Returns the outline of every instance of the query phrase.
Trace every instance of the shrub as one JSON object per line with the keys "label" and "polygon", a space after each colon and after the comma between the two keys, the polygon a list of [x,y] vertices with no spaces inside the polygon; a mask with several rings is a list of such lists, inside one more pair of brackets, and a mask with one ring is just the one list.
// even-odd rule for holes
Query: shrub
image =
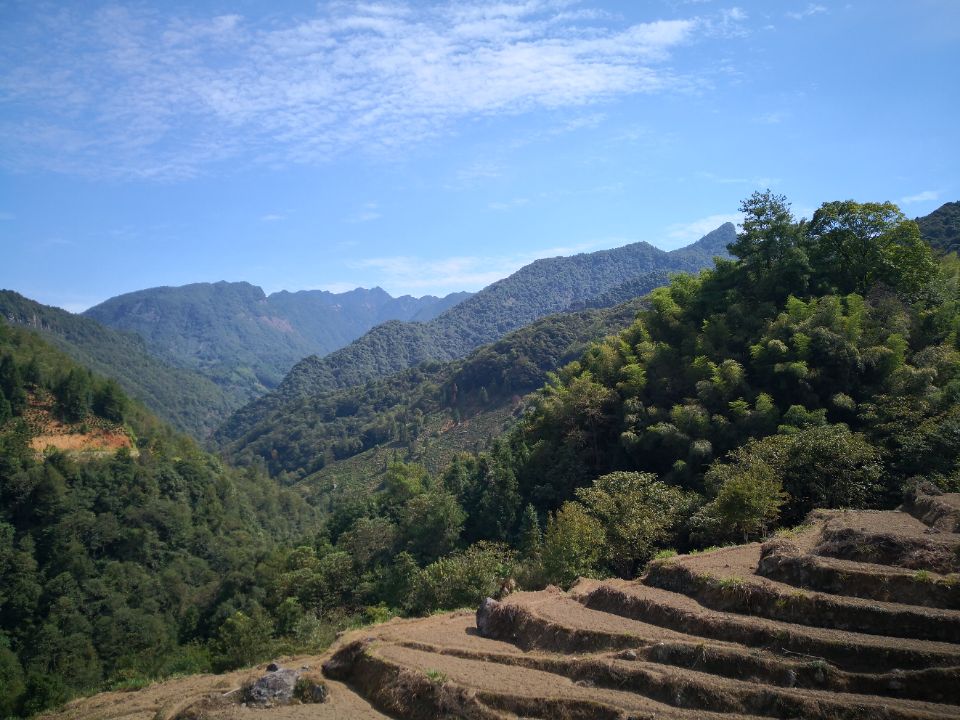
{"label": "shrub", "polygon": [[460,552],[442,558],[422,569],[415,577],[408,605],[411,611],[421,613],[442,609],[477,606],[483,599],[496,593],[503,581],[512,575],[516,555],[506,545],[481,541]]}

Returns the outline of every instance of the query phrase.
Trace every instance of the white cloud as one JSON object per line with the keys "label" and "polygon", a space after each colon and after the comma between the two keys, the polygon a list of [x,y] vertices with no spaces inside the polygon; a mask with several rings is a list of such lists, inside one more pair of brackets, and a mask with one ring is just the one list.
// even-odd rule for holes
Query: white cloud
{"label": "white cloud", "polygon": [[[464,118],[582,107],[629,94],[663,92],[690,84],[664,64],[677,49],[720,26],[737,25],[744,17],[736,8],[718,16],[658,21],[627,26],[599,11],[568,9],[569,1],[533,0],[490,3],[475,1],[453,5],[333,3],[308,16],[258,26],[240,15],[167,17],[138,5],[85,12],[82,5],[53,12],[39,7],[30,19],[5,23],[0,32],[0,158],[10,167],[114,177],[174,180],[202,173],[212,164],[236,158],[268,165],[323,162],[343,152],[357,150],[391,154],[422,140],[452,131],[455,122]],[[584,114],[588,125],[602,116]]]}
{"label": "white cloud", "polygon": [[940,191],[926,190],[913,195],[906,196],[900,199],[902,204],[911,204],[925,202],[936,201],[940,196]]}
{"label": "white cloud", "polygon": [[768,125],[778,124],[788,117],[788,113],[781,111],[769,111],[759,115],[755,118],[755,122],[762,124],[770,124]]}
{"label": "white cloud", "polygon": [[742,221],[742,214],[715,214],[689,222],[669,225],[666,229],[665,236],[668,242],[668,248],[681,247],[697,240],[727,222],[738,224]]}
{"label": "white cloud", "polygon": [[281,221],[286,219],[286,215],[279,213],[269,213],[261,216],[260,220],[263,222],[276,222]]}
{"label": "white cloud", "polygon": [[718,175],[713,172],[702,171],[695,174],[700,178],[720,184],[741,185],[745,185],[757,188],[769,188],[777,185],[781,182],[780,178],[764,176],[748,177],[730,176]]}
{"label": "white cloud", "polygon": [[787,17],[794,20],[801,20],[819,14],[826,13],[827,9],[825,6],[813,3],[809,3],[803,10],[790,12],[785,13]]}

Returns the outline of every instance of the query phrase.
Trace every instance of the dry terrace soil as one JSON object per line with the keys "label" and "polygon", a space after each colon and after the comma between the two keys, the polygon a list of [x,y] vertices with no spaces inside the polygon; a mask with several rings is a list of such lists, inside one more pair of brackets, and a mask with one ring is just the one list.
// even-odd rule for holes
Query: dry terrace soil
{"label": "dry terrace soil", "polygon": [[137,692],[102,694],[75,702],[48,717],[63,720],[111,719],[184,720],[243,718],[567,718],[571,719],[710,718],[821,718],[825,719],[960,718],[960,503],[960,495],[924,496],[892,512],[817,511],[801,529],[767,541],[654,562],[640,581],[582,579],[568,592],[553,588],[485,601],[481,612],[463,611],[420,619],[397,620],[345,635],[324,656],[283,659],[284,666],[322,668],[330,694],[325,704],[253,709],[240,704],[240,686],[264,673],[263,667],[217,676],[199,676],[159,683]]}

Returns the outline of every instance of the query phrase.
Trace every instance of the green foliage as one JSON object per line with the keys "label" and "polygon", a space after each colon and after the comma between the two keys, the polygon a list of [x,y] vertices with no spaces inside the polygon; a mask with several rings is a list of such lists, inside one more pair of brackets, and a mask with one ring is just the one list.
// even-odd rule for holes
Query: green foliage
{"label": "green foliage", "polygon": [[672,532],[690,510],[691,498],[679,489],[657,480],[654,474],[621,471],[598,477],[590,487],[576,489],[576,497],[601,524],[604,530],[603,555],[611,570],[623,577],[633,577],[652,555],[657,547],[672,536]]}
{"label": "green foliage", "polygon": [[[275,391],[235,413],[218,433],[222,446],[257,435],[256,428],[271,425],[271,416],[295,413],[301,404],[319,399],[338,389],[356,386],[428,361],[444,361],[465,356],[474,349],[552,313],[582,307],[621,287],[638,296],[663,283],[665,271],[695,271],[707,266],[715,255],[724,255],[727,244],[733,239],[733,226],[728,223],[689,247],[667,253],[645,243],[587,254],[539,260],[456,305],[427,323],[394,321],[381,324],[347,346],[322,357],[310,356],[297,363]],[[608,300],[615,303],[623,296],[615,292]]]}
{"label": "green foliage", "polygon": [[419,572],[414,581],[409,602],[410,609],[420,613],[445,608],[476,607],[484,598],[495,594],[503,580],[511,576],[515,562],[515,553],[503,544],[481,542],[472,545],[462,552],[453,553],[429,565]]}
{"label": "green foliage", "polygon": [[271,646],[272,624],[261,608],[255,607],[250,616],[239,610],[226,619],[218,631],[215,643],[217,668],[227,670],[251,665],[270,656],[272,650]]}
{"label": "green foliage", "polygon": [[[135,452],[123,451],[104,457],[49,452],[40,457],[29,446],[37,418],[17,417],[0,424],[0,679],[3,716],[28,715],[64,701],[76,693],[105,688],[134,687],[170,673],[208,671],[211,667],[210,645],[227,618],[239,612],[257,620],[257,603],[270,581],[267,569],[258,570],[277,544],[290,543],[316,522],[316,515],[302,500],[253,470],[231,470],[152,418],[113,384],[79,367],[32,332],[0,323],[0,358],[6,359],[7,378],[19,379],[19,391],[34,399],[57,389],[64,415],[91,425],[115,425],[119,409],[139,443]],[[240,634],[222,631],[221,657],[237,657]]]}
{"label": "green foliage", "polygon": [[[642,305],[637,299],[617,307],[550,316],[478,350],[463,360],[440,363],[430,363],[354,388],[287,405],[264,417],[246,435],[221,447],[229,458],[247,465],[263,461],[272,473],[286,472],[297,478],[316,473],[330,475],[337,463],[376,448],[390,446],[415,458],[440,455],[434,464],[438,469],[450,461],[455,452],[475,450],[474,440],[483,438],[484,418],[501,413],[509,417],[509,410],[515,399],[541,386],[550,371],[580,355],[592,339],[621,329],[630,323]],[[437,448],[427,453],[428,427],[443,428],[458,415],[466,425],[437,439]],[[229,435],[229,428],[216,437],[222,441]]]}
{"label": "green foliage", "polygon": [[[650,295],[650,306],[629,329],[601,341],[551,377],[507,442],[527,450],[512,466],[522,507],[531,502],[539,515],[557,508],[599,477],[617,471],[652,473],[667,485],[703,494],[708,507],[699,514],[701,539],[708,524],[721,536],[758,534],[777,519],[796,523],[814,506],[879,507],[894,504],[905,481],[919,474],[946,485],[960,470],[960,448],[954,440],[960,325],[960,268],[950,257],[935,265],[912,224],[891,204],[825,203],[812,223],[794,222],[785,199],[768,193],[757,193],[743,204],[747,220],[732,249],[740,261],[718,260],[713,271],[676,278]],[[682,546],[687,542],[684,527],[675,527],[666,540]],[[837,258],[855,252],[856,264],[842,264]]]}
{"label": "green foliage", "polygon": [[[125,393],[143,403],[159,416],[180,430],[199,438],[207,435],[241,402],[225,398],[222,390],[209,380],[193,371],[168,365],[152,355],[139,337],[106,327],[92,319],[71,314],[57,308],[41,305],[10,291],[0,291],[0,322],[32,329],[52,345],[88,370],[113,379]],[[49,369],[42,358],[32,365],[25,361],[22,370],[30,373],[29,381],[36,384],[41,380],[51,386],[55,381],[47,375]],[[122,407],[106,407],[116,402],[117,394],[112,390],[106,395],[91,400],[100,402],[102,416],[113,420],[124,413]]]}
{"label": "green foliage", "polygon": [[842,294],[863,293],[878,282],[885,283],[903,293],[915,293],[928,283],[934,274],[935,268],[930,247],[922,240],[916,223],[907,220],[893,203],[858,203],[851,201],[825,203],[816,211],[808,228],[811,260],[816,272],[818,282],[828,291]]}
{"label": "green foliage", "polygon": [[916,219],[922,238],[935,249],[945,253],[956,252],[960,251],[960,202],[948,202],[927,216]]}
{"label": "green foliage", "polygon": [[779,516],[780,508],[789,497],[782,489],[782,484],[775,470],[764,461],[751,458],[742,460],[734,465],[718,464],[712,466],[707,476],[708,481],[717,487],[715,497],[697,513],[691,522],[696,532],[704,538],[713,541],[726,538],[741,539],[746,542],[752,537],[763,537],[768,529]]}
{"label": "green foliage", "polygon": [[581,504],[574,501],[568,501],[555,513],[549,515],[544,536],[542,556],[544,576],[547,582],[565,587],[570,586],[579,576],[591,576],[597,572],[604,551],[606,535],[603,525],[586,510]]}
{"label": "green foliage", "polygon": [[431,296],[393,298],[380,288],[355,290],[338,294],[322,291],[281,292],[266,296],[260,288],[245,282],[219,282],[147,289],[115,297],[86,311],[84,315],[110,327],[141,336],[152,353],[171,365],[195,371],[218,385],[234,409],[278,385],[288,370],[298,361],[311,354],[324,355],[351,342],[375,325],[391,320],[426,321],[465,298],[469,293],[456,293],[442,299]]}

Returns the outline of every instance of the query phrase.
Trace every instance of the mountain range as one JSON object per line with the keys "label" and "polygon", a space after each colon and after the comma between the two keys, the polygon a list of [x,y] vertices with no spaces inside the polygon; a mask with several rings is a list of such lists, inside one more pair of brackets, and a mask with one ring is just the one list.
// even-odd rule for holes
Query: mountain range
{"label": "mountain range", "polygon": [[607,298],[614,304],[622,299],[616,289],[626,286],[633,296],[642,295],[667,281],[668,272],[694,272],[711,265],[714,257],[726,255],[726,246],[736,238],[734,224],[726,223],[691,245],[668,253],[642,241],[611,250],[538,260],[486,288],[426,323],[390,322],[379,325],[345,347],[326,356],[308,356],[296,364],[277,389],[241,408],[220,428],[215,439],[222,444],[233,442],[256,426],[264,417],[301,402],[306,397],[316,397],[339,388],[349,387],[431,360],[452,360],[546,315],[589,305],[601,298]]}
{"label": "mountain range", "polygon": [[218,282],[146,289],[117,296],[87,310],[83,315],[118,330],[133,332],[142,337],[151,353],[172,365],[196,371],[221,386],[230,405],[238,406],[274,388],[297,361],[311,354],[326,354],[351,342],[374,326],[390,320],[426,322],[470,295],[462,291],[442,298],[431,296],[416,298],[406,295],[395,299],[379,287],[339,293],[317,290],[293,292],[283,291],[268,295],[259,287],[246,282]]}

